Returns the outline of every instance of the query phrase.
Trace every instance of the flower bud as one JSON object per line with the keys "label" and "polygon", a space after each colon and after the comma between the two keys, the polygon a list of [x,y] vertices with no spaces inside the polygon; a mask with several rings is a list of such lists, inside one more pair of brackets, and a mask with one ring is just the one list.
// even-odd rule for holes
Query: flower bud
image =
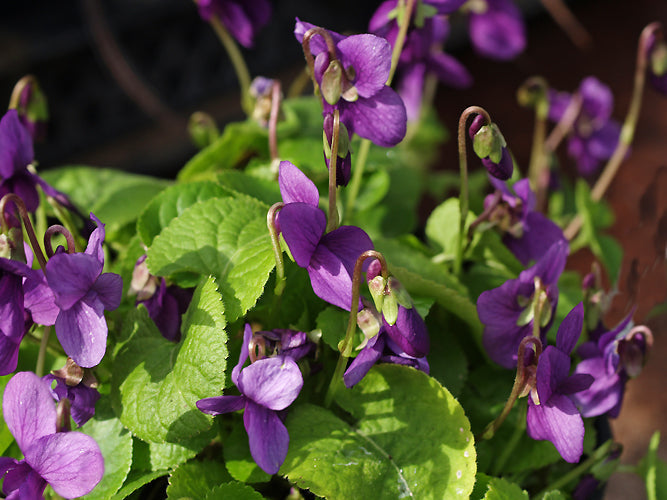
{"label": "flower bud", "polygon": [[629,333],[624,338],[619,341],[617,349],[621,365],[629,377],[633,378],[639,375],[647,359],[649,350],[652,344],[652,333],[646,326],[638,326],[631,329]]}
{"label": "flower bud", "polygon": [[13,92],[9,108],[17,110],[19,119],[29,132],[34,141],[43,141],[46,135],[46,125],[49,119],[47,100],[38,83],[34,76],[28,75],[19,80],[16,85]]}
{"label": "flower bud", "polygon": [[341,82],[343,71],[341,64],[338,60],[334,60],[329,63],[327,68],[324,72],[320,86],[323,97],[328,104],[335,105],[340,99],[342,92],[342,82]]}
{"label": "flower bud", "polygon": [[359,311],[357,315],[357,324],[364,334],[364,339],[358,348],[359,349],[364,348],[369,340],[378,334],[382,325],[382,319],[379,313],[371,307],[365,307]]}
{"label": "flower bud", "polygon": [[513,170],[513,160],[506,146],[506,142],[502,134],[495,123],[480,126],[483,119],[479,114],[473,122],[469,130],[473,140],[473,149],[482,162],[489,174],[498,179],[503,180],[507,180],[512,176]]}
{"label": "flower bud", "polygon": [[657,91],[663,94],[667,95],[667,45],[661,37],[659,39],[654,32],[648,42],[648,74],[650,82]]}

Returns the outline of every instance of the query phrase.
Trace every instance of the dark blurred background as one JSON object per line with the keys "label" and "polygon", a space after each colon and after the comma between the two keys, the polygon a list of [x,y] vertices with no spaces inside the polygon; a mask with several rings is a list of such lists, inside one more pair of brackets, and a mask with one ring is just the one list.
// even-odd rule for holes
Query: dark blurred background
{"label": "dark blurred background", "polygon": [[[14,83],[27,72],[36,75],[48,97],[51,116],[47,140],[35,147],[40,169],[77,164],[111,167],[171,178],[195,151],[184,128],[190,113],[200,109],[209,112],[220,125],[242,117],[234,71],[211,29],[199,19],[194,3],[185,0],[82,0],[77,2],[30,1],[5,3],[0,21],[0,96],[8,101]],[[473,104],[486,107],[500,126],[520,165],[528,165],[533,124],[531,112],[516,105],[515,90],[529,75],[542,74],[554,88],[573,92],[583,77],[593,74],[611,87],[616,99],[614,117],[622,122],[630,100],[638,35],[644,26],[655,19],[667,24],[667,0],[575,0],[568,3],[594,42],[586,51],[576,47],[536,0],[521,1],[528,21],[528,49],[514,61],[503,64],[478,57],[467,45],[463,22],[455,23],[449,48],[473,74],[476,83],[466,92],[441,88],[435,101],[440,117],[450,130],[455,130],[459,112]],[[633,304],[638,304],[635,321],[650,324],[656,339],[654,352],[641,378],[630,382],[621,416],[610,422],[616,439],[624,445],[623,463],[636,463],[645,452],[651,433],[658,428],[664,433],[659,455],[667,460],[667,362],[667,316],[656,307],[666,302],[667,195],[667,109],[667,99],[647,88],[633,149],[606,196],[618,217],[610,233],[622,243],[625,253],[616,297],[606,319],[609,326],[622,318]],[[252,74],[280,78],[286,87],[303,67],[302,51],[292,34],[295,17],[339,31],[365,31],[368,19],[380,1],[343,1],[275,0],[271,24],[262,31],[253,50],[244,51]],[[630,474],[618,474],[611,479],[605,498],[612,500],[645,498],[641,481]],[[587,273],[594,258],[584,251],[571,256],[568,266]],[[435,168],[456,168],[456,148],[451,140]]]}

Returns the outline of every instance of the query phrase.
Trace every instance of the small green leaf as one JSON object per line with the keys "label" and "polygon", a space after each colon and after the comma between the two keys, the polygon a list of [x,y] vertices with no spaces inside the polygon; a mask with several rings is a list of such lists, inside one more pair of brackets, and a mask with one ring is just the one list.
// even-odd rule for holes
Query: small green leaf
{"label": "small green leaf", "polygon": [[145,468],[155,471],[162,470],[171,470],[193,458],[207,446],[215,436],[215,429],[211,429],[191,438],[181,440],[178,444],[174,443],[164,443],[146,442],[135,438],[134,444],[135,452],[134,461],[141,464]]}
{"label": "small green leaf", "polygon": [[338,308],[334,307],[327,307],[318,315],[316,323],[318,329],[322,330],[322,340],[335,351],[338,351],[338,344],[345,336],[349,317],[349,313]]}
{"label": "small green leaf", "polygon": [[434,379],[419,371],[401,365],[377,365],[355,388],[338,393],[337,402],[358,421],[353,427],[326,409],[311,405],[302,405],[291,409],[287,421],[290,438],[290,449],[281,470],[294,483],[330,500],[356,498],[392,499],[410,497],[423,499],[467,497],[472,492],[476,469],[474,444],[468,421],[457,401]]}
{"label": "small green leaf", "polygon": [[104,459],[104,475],[100,483],[85,498],[89,500],[106,499],[111,497],[121,488],[127,477],[132,464],[132,437],[130,433],[113,414],[108,397],[103,397],[96,405],[95,416],[84,425],[81,430],[93,438],[99,446]]}
{"label": "small green leaf", "polygon": [[212,199],[197,203],[171,222],[154,240],[148,252],[147,266],[154,275],[177,277],[183,273],[215,276],[225,305],[225,314],[230,323],[236,320],[252,307],[263,292],[270,273],[276,264],[266,223],[267,206],[249,197]]}
{"label": "small green leaf", "polygon": [[179,466],[171,475],[169,479],[169,485],[167,488],[167,498],[170,499],[190,498],[195,499],[204,497],[208,491],[221,484],[232,481],[232,479],[222,463],[211,461],[191,461]]}
{"label": "small green leaf", "polygon": [[[455,254],[458,240],[460,214],[459,201],[455,198],[449,198],[433,210],[427,221],[425,231],[429,242],[440,252],[452,259]],[[476,217],[469,211],[466,222],[466,227],[468,227]]]}
{"label": "small green leaf", "polygon": [[204,500],[227,500],[231,499],[238,500],[260,500],[264,498],[261,494],[249,486],[236,482],[223,484],[212,489],[204,498]]}
{"label": "small green leaf", "polygon": [[114,405],[122,423],[141,439],[161,443],[167,442],[176,443],[195,436],[210,427],[212,418],[198,411],[195,404],[198,400],[218,393],[223,387],[227,353],[223,306],[215,287],[215,281],[210,277],[196,289],[191,303],[183,319],[182,330],[183,337],[180,343],[175,344],[163,338],[143,307],[138,308],[130,314],[126,321],[129,340],[121,345],[115,358],[112,382],[112,394]]}
{"label": "small green leaf", "polygon": [[146,246],[150,246],[154,238],[175,218],[179,216],[188,208],[198,202],[213,198],[222,198],[230,195],[221,185],[211,181],[203,181],[181,184],[177,184],[166,189],[152,200],[146,207],[139,217],[137,223],[137,231]]}
{"label": "small green leaf", "polygon": [[529,498],[528,493],[517,485],[502,478],[491,478],[488,484],[488,489],[484,497],[484,500],[528,500]]}

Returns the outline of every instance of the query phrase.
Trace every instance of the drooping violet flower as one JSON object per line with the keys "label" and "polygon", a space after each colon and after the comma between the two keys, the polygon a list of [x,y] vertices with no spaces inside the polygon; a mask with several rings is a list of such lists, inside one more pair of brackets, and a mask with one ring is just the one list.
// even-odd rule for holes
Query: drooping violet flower
{"label": "drooping violet flower", "polygon": [[352,275],[357,258],[365,251],[373,249],[373,245],[367,234],[356,226],[342,226],[326,234],[326,217],[323,211],[318,208],[319,195],[316,187],[296,166],[284,160],[279,166],[279,183],[285,206],[280,210],[277,220],[283,236],[296,263],[308,271],[313,290],[317,296],[330,303],[349,311],[352,299]]}
{"label": "drooping violet flower", "polygon": [[4,476],[3,493],[12,499],[43,499],[44,488],[49,484],[58,495],[68,499],[80,497],[90,492],[100,481],[104,472],[104,460],[97,444],[94,439],[80,432],[56,432],[56,409],[47,385],[32,372],[19,372],[7,384],[3,397],[3,412],[6,424],[14,437],[25,458],[21,460],[0,456],[0,476]]}
{"label": "drooping violet flower", "polygon": [[483,344],[490,358],[503,367],[510,369],[516,367],[519,345],[524,337],[533,335],[535,313],[540,312],[539,322],[540,340],[546,344],[546,332],[551,325],[558,300],[557,282],[564,268],[569,251],[568,243],[561,240],[553,244],[545,254],[531,267],[521,272],[518,278],[509,280],[499,287],[482,293],[477,300],[477,309],[480,320],[484,325]]}
{"label": "drooping violet flower", "polygon": [[[338,109],[340,113],[340,119],[350,134],[354,133],[380,146],[390,147],[399,143],[405,137],[407,120],[405,107],[401,99],[395,91],[386,85],[391,65],[391,47],[385,39],[369,34],[354,35],[346,37],[331,31],[327,31],[334,45],[331,53],[323,36],[318,33],[310,38],[310,51],[314,59],[314,77],[322,92],[324,116]],[[297,19],[294,33],[299,42],[303,43],[304,35],[315,26]]]}
{"label": "drooping violet flower", "polygon": [[499,198],[495,195],[488,195],[484,202],[485,212],[488,212],[488,219],[498,227],[502,233],[503,242],[524,266],[544,255],[553,244],[558,241],[566,241],[563,233],[559,226],[541,213],[535,210],[536,198],[530,187],[528,179],[522,179],[516,182],[510,189],[505,182],[490,177],[491,184],[501,193]]}
{"label": "drooping violet flower", "polygon": [[252,47],[257,33],[269,22],[271,15],[271,3],[267,0],[196,0],[200,15],[207,23],[213,15],[217,16],[228,31],[240,44],[247,48]]}
{"label": "drooping violet flower", "polygon": [[143,304],[146,308],[150,318],[154,321],[160,332],[168,341],[179,342],[181,335],[180,331],[182,314],[184,314],[192,298],[192,290],[188,290],[175,286],[167,286],[165,279],[151,275],[145,263],[147,255],[145,254],[136,261],[128,295],[136,295],[136,305]]}
{"label": "drooping violet flower", "polygon": [[78,426],[84,425],[88,420],[94,416],[96,403],[101,396],[97,390],[97,381],[90,370],[86,370],[80,367],[69,357],[66,364],[63,368],[56,370],[42,378],[46,383],[54,400],[59,402],[65,399],[69,399],[71,416]]}
{"label": "drooping violet flower", "polygon": [[103,312],[117,308],[120,303],[122,291],[122,280],[119,275],[112,273],[102,273],[104,265],[104,252],[102,246],[105,236],[104,225],[91,213],[91,218],[97,225],[90,238],[85,253],[57,253],[48,260],[45,272],[48,284],[53,292],[59,311],[55,323],[56,334],[65,352],[69,356],[80,366],[88,368],[98,365],[105,353],[108,328]]}
{"label": "drooping violet flower", "polygon": [[[620,123],[610,117],[614,106],[613,95],[608,86],[591,76],[583,79],[579,87],[578,92],[581,98],[581,109],[568,140],[568,153],[576,162],[579,172],[585,177],[589,177],[596,173],[602,163],[611,157],[618,143],[621,129]],[[562,118],[572,99],[571,94],[549,90],[549,119],[554,122],[559,122]]]}
{"label": "drooping violet flower", "polygon": [[514,164],[513,160],[504,137],[495,123],[485,124],[485,120],[484,116],[480,114],[475,117],[469,128],[469,136],[473,142],[473,148],[477,156],[479,157],[490,176],[496,179],[506,180],[512,177]]}
{"label": "drooping violet flower", "polygon": [[469,31],[472,44],[475,50],[483,56],[499,60],[511,60],[524,50],[526,43],[525,27],[519,8],[510,0],[484,0],[479,4],[483,7],[471,11],[469,18]]}
{"label": "drooping violet flower", "polygon": [[[346,186],[350,180],[351,174],[351,152],[349,144],[350,140],[349,134],[344,124],[340,122],[339,131],[338,154],[336,160],[336,186]],[[334,116],[329,113],[324,116],[323,129],[324,136],[323,137],[325,162],[328,168],[330,168],[330,161],[334,127]]]}
{"label": "drooping violet flower", "polygon": [[575,401],[584,417],[592,417],[606,414],[614,419],[618,416],[621,408],[626,384],[629,379],[638,375],[645,361],[653,337],[646,327],[640,327],[632,328],[631,319],[634,309],[613,329],[602,334],[598,337],[582,344],[578,349],[577,353],[583,358],[576,368],[574,373],[591,375],[595,380],[591,386],[585,390],[574,395]]}
{"label": "drooping violet flower", "polygon": [[572,395],[589,387],[593,380],[590,375],[582,374],[569,375],[571,362],[570,355],[581,333],[583,324],[583,306],[580,302],[566,317],[558,329],[556,346],[547,346],[538,359],[535,383],[528,396],[527,429],[528,435],[535,440],[547,440],[552,442],[565,461],[572,463],[578,462],[583,452],[584,426],[582,418],[577,409]]}
{"label": "drooping violet flower", "polygon": [[[649,80],[654,89],[664,95],[667,95],[667,45],[662,36],[662,30],[659,24],[653,27],[648,36],[648,40],[646,44],[647,50],[648,67],[647,69]],[[651,28],[650,24],[645,30]]]}
{"label": "drooping violet flower", "polygon": [[44,140],[46,136],[48,116],[48,109],[47,100],[36,78],[30,74],[20,79],[15,86],[10,101],[10,108],[15,108],[18,113],[19,119],[24,126],[28,131],[35,142],[39,142]]}
{"label": "drooping violet flower", "polygon": [[[433,73],[442,83],[455,88],[468,88],[472,83],[472,77],[463,65],[442,50],[442,46],[449,33],[449,26],[446,16],[434,15],[420,19],[418,27],[413,20],[403,47],[397,69],[398,92],[405,105],[409,122],[419,119],[422,104],[425,76]],[[396,16],[397,0],[388,0],[379,6],[369,23],[369,31],[388,40],[393,49],[399,29]],[[458,0],[453,2],[438,2],[443,9],[456,11],[463,2]],[[412,18],[419,17],[419,11]]]}
{"label": "drooping violet flower", "polygon": [[250,342],[253,334],[249,324],[245,325],[243,344],[238,363],[233,369],[231,379],[241,392],[241,396],[219,396],[202,399],[197,402],[198,409],[206,414],[217,415],[244,409],[244,423],[249,439],[250,452],[257,465],[268,474],[277,473],[287,454],[289,443],[289,434],[278,413],[286,409],[297,397],[303,385],[303,377],[296,362],[289,356],[284,355],[259,359],[243,369],[243,365],[249,356]]}

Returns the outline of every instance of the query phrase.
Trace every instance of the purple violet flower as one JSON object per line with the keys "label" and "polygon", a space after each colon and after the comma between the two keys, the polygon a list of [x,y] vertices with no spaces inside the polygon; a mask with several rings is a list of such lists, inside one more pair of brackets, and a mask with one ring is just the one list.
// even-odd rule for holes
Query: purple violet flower
{"label": "purple violet flower", "polygon": [[102,273],[104,265],[104,252],[102,246],[105,236],[104,225],[91,213],[91,218],[97,225],[90,238],[85,253],[57,253],[48,260],[45,273],[48,284],[55,296],[55,302],[60,310],[55,322],[56,334],[65,352],[80,366],[89,368],[98,365],[105,353],[108,328],[103,312],[117,308],[120,303],[122,291],[122,280],[119,275],[112,273]]}
{"label": "purple violet flower", "polygon": [[173,286],[167,287],[165,279],[151,275],[145,263],[147,255],[145,254],[136,261],[128,295],[136,295],[136,305],[143,304],[146,308],[150,317],[155,323],[163,337],[174,342],[180,341],[181,334],[180,330],[182,315],[187,309],[192,298],[192,290]]}
{"label": "purple violet flower", "polygon": [[623,399],[626,383],[630,378],[638,375],[646,357],[648,348],[648,343],[642,327],[633,330],[631,319],[634,309],[613,329],[602,334],[582,344],[577,351],[583,360],[575,368],[575,373],[591,375],[594,379],[593,384],[585,390],[573,396],[584,417],[592,417],[606,414],[615,419],[619,414]]}
{"label": "purple violet flower", "polygon": [[4,477],[3,492],[9,499],[43,499],[43,491],[48,483],[58,495],[68,499],[80,497],[90,492],[100,481],[104,472],[104,460],[97,444],[94,439],[80,432],[56,432],[56,409],[47,385],[32,372],[19,372],[7,384],[3,397],[3,413],[6,424],[15,439],[25,458],[21,460],[0,456],[0,476]]}
{"label": "purple violet flower", "polygon": [[317,296],[330,303],[349,311],[352,300],[352,275],[357,258],[365,251],[373,249],[373,245],[367,234],[356,226],[342,226],[326,234],[326,217],[323,211],[318,208],[319,195],[316,187],[296,166],[284,160],[279,167],[279,181],[281,192],[285,205],[280,211],[277,218],[281,232],[297,265],[308,270],[313,290]]}
{"label": "purple violet flower", "polygon": [[[468,88],[472,83],[472,77],[465,67],[454,58],[443,52],[442,46],[449,33],[449,26],[446,16],[434,15],[423,20],[423,26],[419,27],[411,25],[399,62],[397,70],[398,81],[397,88],[406,108],[408,120],[413,121],[418,119],[421,111],[424,81],[426,74],[433,74],[443,83],[455,88]],[[395,14],[395,10],[398,4],[398,0],[388,0],[379,6],[369,23],[369,31],[387,39],[393,48],[399,29]],[[436,7],[440,7],[449,12],[457,10],[463,2],[457,0],[445,2],[424,2]]]}
{"label": "purple violet flower", "polygon": [[196,0],[200,15],[207,23],[213,15],[217,16],[228,31],[240,44],[247,48],[252,47],[257,33],[269,22],[271,15],[271,3],[267,0]]}
{"label": "purple violet flower", "polygon": [[[581,83],[578,90],[581,100],[581,110],[574,124],[572,132],[568,140],[568,154],[576,161],[579,172],[585,177],[589,177],[595,174],[603,162],[611,158],[620,138],[621,124],[611,118],[614,102],[612,93],[608,86],[604,84],[594,77],[586,77]],[[549,119],[554,122],[559,122],[562,118],[571,101],[572,96],[565,92],[549,90]]]}
{"label": "purple violet flower", "polygon": [[565,461],[572,463],[578,462],[583,452],[584,426],[582,418],[577,409],[573,400],[574,394],[587,388],[594,381],[592,376],[585,374],[569,375],[571,362],[570,355],[581,333],[583,324],[583,306],[580,302],[566,317],[558,329],[556,346],[547,346],[538,359],[535,385],[528,396],[527,429],[528,435],[535,440],[547,440],[552,442]]}
{"label": "purple violet flower", "polygon": [[483,292],[477,300],[477,309],[480,320],[484,325],[483,344],[490,358],[501,366],[511,369],[517,366],[517,352],[522,339],[533,334],[534,314],[539,302],[544,301],[543,312],[540,318],[541,341],[546,344],[546,332],[551,325],[558,300],[557,282],[564,269],[569,250],[567,243],[560,239],[531,267],[521,272],[518,278],[509,280],[497,288]]}
{"label": "purple violet flower", "polygon": [[518,180],[511,189],[502,181],[490,177],[490,182],[501,194],[500,202],[494,207],[490,207],[496,197],[489,194],[484,200],[485,210],[490,209],[490,220],[498,225],[503,234],[503,242],[524,266],[541,258],[556,241],[565,241],[563,233],[559,226],[541,213],[535,210],[536,199],[527,179]]}
{"label": "purple violet flower", "polygon": [[[340,123],[339,131],[338,156],[336,159],[336,186],[347,186],[351,176],[351,151],[349,147],[349,134],[344,124]],[[324,116],[323,128],[325,145],[324,152],[325,162],[328,168],[330,168],[331,145],[333,139],[334,119],[333,115],[329,113]]]}
{"label": "purple violet flower", "polygon": [[479,11],[471,11],[469,19],[469,29],[471,41],[474,48],[480,55],[499,60],[511,60],[524,50],[526,43],[525,29],[520,10],[511,0],[484,0],[485,7]]}
{"label": "purple violet flower", "polygon": [[[89,371],[85,371],[81,368],[75,365],[69,357],[66,367],[51,374],[45,375],[42,379],[47,385],[54,400],[58,402],[64,399],[68,399],[70,403],[70,409],[72,418],[78,426],[84,425],[88,420],[94,416],[96,403],[99,399],[100,395],[96,388],[97,384],[95,377]],[[67,376],[76,370],[78,377]]]}
{"label": "purple violet flower", "polygon": [[[289,329],[275,329],[268,331],[261,331],[256,333],[253,337],[252,342],[260,351],[260,357],[279,355],[291,357],[294,361],[298,361],[316,350],[316,344],[311,341],[306,333]],[[250,354],[252,362],[254,361],[252,349]]]}
{"label": "purple violet flower", "polygon": [[475,152],[491,177],[504,181],[510,179],[513,173],[514,164],[513,159],[508,149],[504,137],[495,123],[485,124],[485,118],[481,115],[477,115],[473,121],[469,128],[469,136],[473,142],[473,148]]}
{"label": "purple violet flower", "polygon": [[277,473],[287,454],[289,443],[289,434],[278,413],[287,408],[297,397],[303,385],[303,378],[298,366],[292,357],[284,355],[259,359],[243,369],[244,362],[249,358],[250,343],[253,335],[250,325],[246,324],[243,342],[238,364],[233,369],[231,379],[241,392],[241,396],[219,396],[202,399],[197,402],[198,409],[206,414],[217,415],[244,409],[244,423],[249,439],[250,452],[257,465],[268,474]]}
{"label": "purple violet flower", "polygon": [[[350,134],[354,133],[380,146],[390,147],[399,143],[405,137],[407,120],[405,107],[399,95],[386,84],[391,66],[391,47],[386,39],[370,34],[353,35],[348,37],[329,31],[335,47],[335,55],[329,53],[326,42],[322,36],[318,35],[313,36],[310,41],[310,50],[314,59],[314,77],[322,91],[324,116],[338,109],[340,113],[340,119]],[[294,33],[297,40],[301,43],[306,32],[316,26],[297,20]]]}

